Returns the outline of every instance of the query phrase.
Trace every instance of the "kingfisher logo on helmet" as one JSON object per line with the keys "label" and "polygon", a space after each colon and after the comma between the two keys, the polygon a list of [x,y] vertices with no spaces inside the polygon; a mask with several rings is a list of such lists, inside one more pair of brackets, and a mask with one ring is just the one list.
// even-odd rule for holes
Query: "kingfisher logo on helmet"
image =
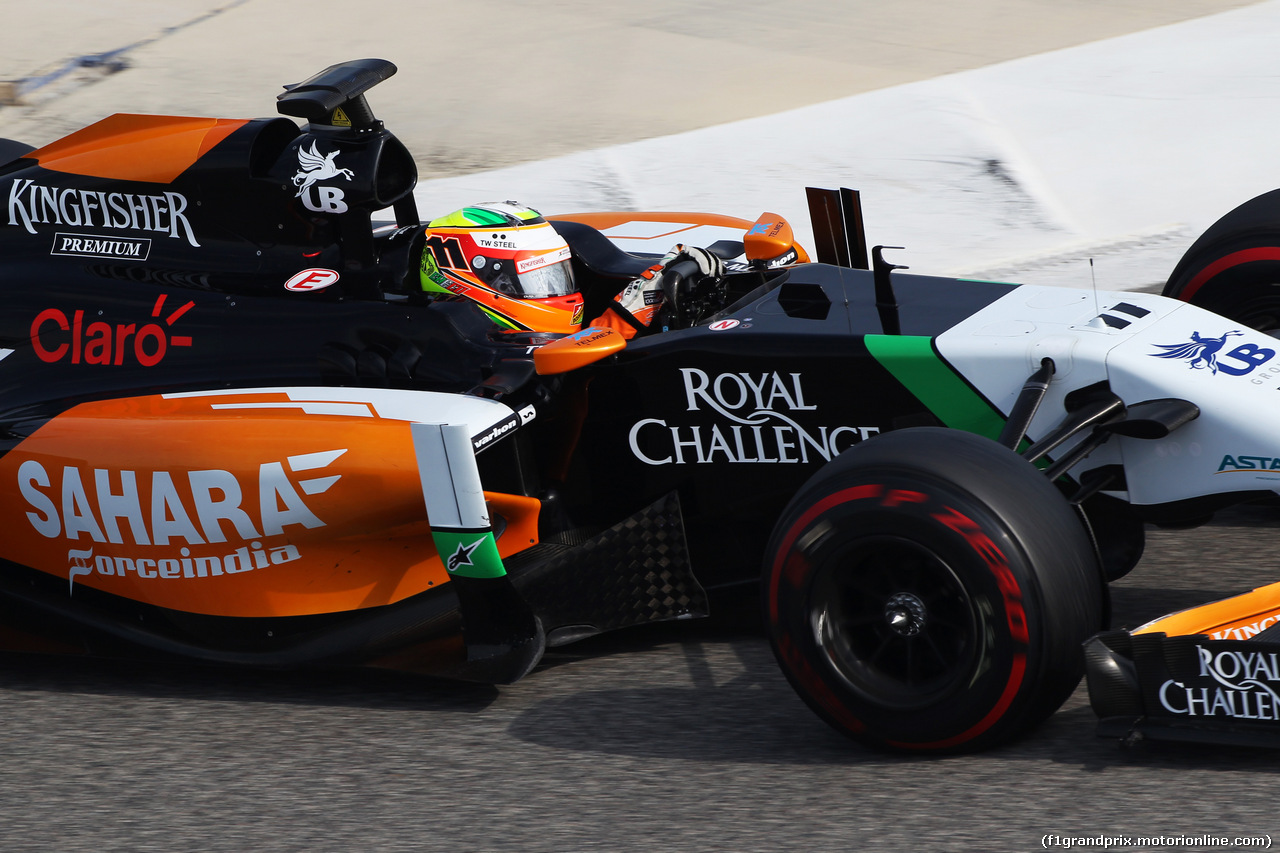
{"label": "kingfisher logo on helmet", "polygon": [[420,278],[423,291],[458,295],[474,302],[500,325],[510,329],[562,332],[578,331],[582,320],[583,300],[574,282],[568,244],[538,212],[511,201],[473,205],[433,220],[426,226]]}

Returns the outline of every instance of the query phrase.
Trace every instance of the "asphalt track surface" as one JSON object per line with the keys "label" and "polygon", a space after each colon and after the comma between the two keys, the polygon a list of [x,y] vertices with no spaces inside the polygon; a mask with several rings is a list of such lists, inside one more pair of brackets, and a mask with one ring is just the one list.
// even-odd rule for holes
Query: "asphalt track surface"
{"label": "asphalt track surface", "polygon": [[[870,753],[830,730],[795,697],[776,666],[749,604],[729,602],[713,620],[637,628],[563,648],[516,686],[493,689],[379,673],[247,674],[229,670],[130,665],[48,657],[0,657],[0,849],[7,851],[544,851],[601,850],[688,851],[1025,851],[1041,849],[1041,836],[1270,835],[1280,841],[1275,801],[1278,752],[1144,742],[1128,748],[1097,738],[1083,687],[1045,725],[1018,743],[975,756],[922,759]],[[1269,563],[1280,510],[1252,506],[1224,512],[1210,525],[1190,531],[1150,530],[1144,564],[1113,588],[1115,623],[1126,625],[1276,579]]]}

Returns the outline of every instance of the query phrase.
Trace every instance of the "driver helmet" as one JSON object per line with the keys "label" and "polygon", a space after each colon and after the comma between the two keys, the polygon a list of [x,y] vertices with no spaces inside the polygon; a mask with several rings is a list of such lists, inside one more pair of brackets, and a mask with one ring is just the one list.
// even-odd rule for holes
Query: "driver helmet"
{"label": "driver helmet", "polygon": [[577,332],[581,328],[584,302],[574,282],[568,244],[536,210],[509,201],[484,203],[466,207],[430,221],[426,227],[420,274],[421,288],[428,293],[452,294],[469,299],[505,329],[565,333]]}

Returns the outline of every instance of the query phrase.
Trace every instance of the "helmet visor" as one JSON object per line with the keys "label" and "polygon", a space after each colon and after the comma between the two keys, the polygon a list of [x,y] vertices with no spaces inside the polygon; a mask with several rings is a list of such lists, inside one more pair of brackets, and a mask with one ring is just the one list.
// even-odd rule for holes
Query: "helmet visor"
{"label": "helmet visor", "polygon": [[566,260],[545,265],[519,274],[519,284],[520,296],[524,298],[543,298],[569,295],[577,291],[570,262]]}

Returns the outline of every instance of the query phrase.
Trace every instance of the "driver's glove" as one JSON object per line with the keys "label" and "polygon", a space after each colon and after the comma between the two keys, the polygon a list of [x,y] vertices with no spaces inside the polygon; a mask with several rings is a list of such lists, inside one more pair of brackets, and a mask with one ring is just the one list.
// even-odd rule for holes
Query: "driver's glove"
{"label": "driver's glove", "polygon": [[[615,298],[613,308],[622,310],[614,312],[606,311],[602,319],[609,325],[614,326],[629,338],[639,331],[647,331],[665,301],[665,296],[661,283],[662,274],[671,264],[685,260],[692,260],[697,264],[700,276],[719,278],[725,274],[725,265],[719,257],[702,248],[676,244],[656,263],[630,282]],[[625,324],[610,323],[610,313],[624,319]]]}
{"label": "driver's glove", "polygon": [[722,259],[704,248],[677,244],[663,258],[662,264],[664,268],[673,263],[686,259],[695,261],[699,268],[700,274],[705,277],[720,278],[724,276],[726,271],[725,265]]}

